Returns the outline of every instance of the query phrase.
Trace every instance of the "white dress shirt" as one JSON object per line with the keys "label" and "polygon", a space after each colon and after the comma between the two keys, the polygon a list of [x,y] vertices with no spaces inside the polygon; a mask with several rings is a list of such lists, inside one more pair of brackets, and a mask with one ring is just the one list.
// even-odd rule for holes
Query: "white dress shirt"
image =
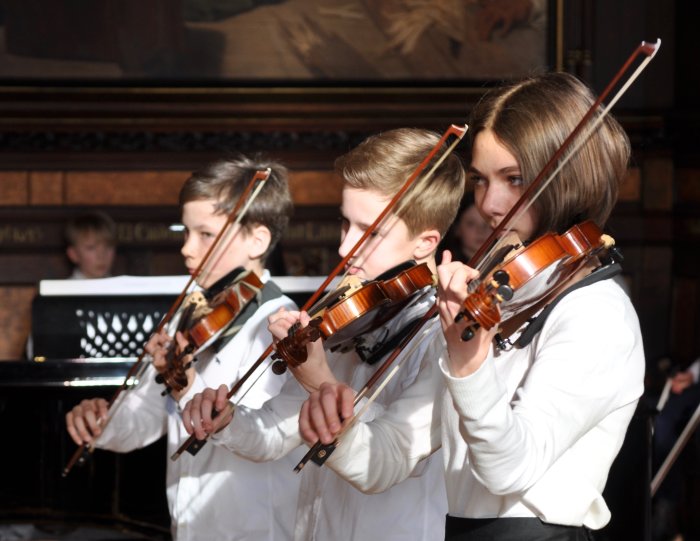
{"label": "white dress shirt", "polygon": [[[251,462],[208,442],[195,457],[185,452],[176,462],[168,457],[189,437],[181,423],[181,410],[194,395],[207,387],[217,388],[222,383],[231,386],[260,356],[272,339],[267,327],[267,317],[283,306],[293,310],[294,304],[286,295],[268,301],[262,304],[218,354],[208,349],[197,356],[195,382],[177,404],[170,396],[161,396],[164,386],[155,382],[156,370],[150,364],[136,388],[122,394],[124,398],[98,441],[98,447],[124,453],[145,446],[168,434],[167,480],[167,498],[172,521],[173,538],[179,541],[204,541],[239,540],[282,541],[291,539],[299,481],[292,471],[294,464],[292,459],[266,463]],[[275,375],[268,369],[241,402],[255,408],[278,392],[288,377]],[[261,280],[267,281],[270,274],[266,271]]]}
{"label": "white dress shirt", "polygon": [[[514,517],[538,517],[546,522],[599,529],[609,521],[610,513],[602,495],[609,469],[622,444],[630,420],[643,389],[644,357],[638,319],[628,297],[613,280],[605,280],[571,292],[553,309],[539,334],[528,346],[507,351],[492,351],[478,371],[462,379],[450,376],[446,355],[436,356],[423,367],[416,381],[415,407],[402,405],[404,417],[412,419],[412,426],[385,418],[356,426],[326,464],[366,491],[383,490],[402,480],[418,460],[439,446],[442,439],[449,512],[451,516],[473,518]],[[427,399],[435,396],[435,407],[428,406]]]}
{"label": "white dress shirt", "polygon": [[[321,467],[309,462],[300,474],[301,481],[295,530],[296,541],[371,541],[444,540],[444,519],[447,508],[440,453],[414,465],[404,481],[380,494],[365,495],[325,466]],[[231,423],[212,439],[239,453],[257,460],[276,459],[302,443],[298,430],[298,415],[301,405],[308,395],[294,379],[285,384],[281,393],[269,401],[259,410],[238,407]],[[414,394],[413,384],[422,362],[433,363],[444,351],[439,322],[433,320],[426,325],[425,333],[416,337],[394,363],[402,363],[401,367],[363,416],[364,421],[387,417],[396,418],[395,404],[411,402],[415,408],[423,398]],[[353,350],[345,353],[328,353],[329,366],[338,379],[359,390],[375,371],[378,365],[370,365],[360,360]],[[426,311],[435,298],[431,296],[408,309],[404,310],[384,327],[373,332],[368,338],[369,345],[388,329],[389,337]],[[359,468],[367,471],[373,456],[361,456]],[[410,423],[411,419],[403,417],[399,422]],[[344,448],[342,440],[335,452]]]}

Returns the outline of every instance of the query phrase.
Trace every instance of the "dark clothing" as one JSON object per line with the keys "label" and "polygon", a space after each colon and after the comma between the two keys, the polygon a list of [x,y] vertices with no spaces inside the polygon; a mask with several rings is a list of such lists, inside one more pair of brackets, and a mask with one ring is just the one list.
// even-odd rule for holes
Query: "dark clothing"
{"label": "dark clothing", "polygon": [[447,515],[445,541],[593,541],[594,537],[588,528],[547,524],[536,518],[524,517],[518,517],[487,519],[473,519],[453,517]]}

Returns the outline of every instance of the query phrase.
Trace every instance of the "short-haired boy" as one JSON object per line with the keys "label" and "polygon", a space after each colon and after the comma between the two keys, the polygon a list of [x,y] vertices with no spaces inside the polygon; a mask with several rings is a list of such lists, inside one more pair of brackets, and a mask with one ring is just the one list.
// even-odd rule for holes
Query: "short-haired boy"
{"label": "short-haired boy", "polygon": [[[195,271],[256,171],[271,168],[270,176],[241,221],[224,239],[223,252],[208,263],[197,281],[208,300],[232,285],[242,268],[258,275],[265,286],[251,303],[254,309],[245,309],[231,326],[200,353],[186,372],[187,384],[163,396],[164,385],[156,382],[156,374],[166,370],[165,352],[173,338],[164,331],[152,337],[145,348],[154,358],[136,389],[128,390],[103,431],[99,420],[107,417],[107,404],[103,399],[84,400],[66,415],[67,429],[77,444],[94,441],[97,447],[123,452],[146,446],[167,433],[169,455],[188,437],[181,422],[181,407],[197,392],[209,386],[232,383],[256,360],[269,343],[267,317],[282,307],[289,309],[295,306],[270,280],[264,262],[286,228],[292,209],[285,168],[275,162],[241,157],[233,160],[222,160],[192,175],[179,193],[185,236],[181,252],[189,273]],[[167,461],[167,494],[173,538],[177,540],[259,540],[274,541],[290,539],[298,484],[291,471],[291,460],[256,464],[210,444],[195,457],[188,455],[175,462]],[[278,392],[286,379],[267,371],[241,401],[249,407],[256,408]]]}
{"label": "short-haired boy", "polygon": [[[295,527],[295,540],[433,540],[442,539],[446,500],[441,459],[437,454],[418,465],[409,478],[381,494],[364,494],[329,469],[310,465],[303,469]],[[434,290],[430,289],[381,327],[363,336],[363,361],[356,350],[326,353],[319,340],[309,346],[309,359],[293,371],[297,381],[289,381],[278,396],[270,400],[259,411],[237,406],[232,417],[217,418],[216,427],[230,423],[210,437],[213,443],[257,460],[269,460],[279,458],[302,443],[298,425],[299,411],[308,394],[327,381],[343,381],[359,391],[389,352],[380,347],[425,313],[434,301]],[[410,204],[399,206],[399,213],[392,213],[348,263],[348,272],[368,281],[408,261],[426,263],[435,272],[435,249],[454,217],[463,192],[464,172],[457,155],[450,155],[418,194],[409,192]],[[437,134],[417,129],[398,129],[373,136],[336,162],[336,171],[344,183],[341,208],[342,228],[339,255],[345,256],[418,165],[439,141]],[[435,398],[415,391],[414,382],[422,364],[432,364],[445,351],[439,324],[434,320],[426,325],[426,333],[415,339],[395,362],[402,362],[401,369],[371,406],[363,420],[382,418],[400,424],[411,424],[420,409]],[[226,388],[199,393],[186,407],[182,417],[186,427],[201,439],[214,430],[210,410],[226,411]],[[277,338],[283,338],[291,324],[300,321],[304,326],[310,320],[305,312],[280,311],[270,318],[270,329]]]}
{"label": "short-haired boy", "polygon": [[90,211],[77,215],[68,221],[65,228],[66,255],[74,266],[70,279],[104,278],[110,275],[115,256],[117,235],[115,222],[106,214],[99,211]]}

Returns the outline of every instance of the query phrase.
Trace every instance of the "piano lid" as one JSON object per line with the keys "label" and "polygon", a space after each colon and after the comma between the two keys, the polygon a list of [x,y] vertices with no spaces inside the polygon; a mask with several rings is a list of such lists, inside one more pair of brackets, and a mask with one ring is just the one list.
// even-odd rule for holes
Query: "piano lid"
{"label": "piano lid", "polygon": [[31,361],[0,361],[0,388],[33,388],[40,387],[63,388],[99,388],[116,387],[122,384],[136,358],[110,358],[90,359],[80,358],[78,359],[54,359],[41,362]]}

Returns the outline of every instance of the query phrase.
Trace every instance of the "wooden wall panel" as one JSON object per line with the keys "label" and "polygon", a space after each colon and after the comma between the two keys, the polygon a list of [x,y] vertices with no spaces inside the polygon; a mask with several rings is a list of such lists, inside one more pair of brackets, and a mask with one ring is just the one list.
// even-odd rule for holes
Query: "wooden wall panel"
{"label": "wooden wall panel", "polygon": [[28,176],[29,204],[34,205],[61,205],[65,204],[64,196],[65,184],[65,173],[58,171],[30,171]]}
{"label": "wooden wall panel", "polygon": [[189,176],[190,172],[174,171],[126,171],[102,171],[98,172],[66,172],[66,205],[177,205],[179,191],[185,179]]}
{"label": "wooden wall panel", "polygon": [[669,210],[672,208],[674,199],[674,164],[671,157],[650,157],[644,159],[643,170],[644,177],[643,182],[643,205],[645,209],[654,210]]}
{"label": "wooden wall panel", "polygon": [[693,204],[700,205],[700,169],[686,168],[679,168],[676,172],[676,186],[678,202],[682,204]]}
{"label": "wooden wall panel", "polygon": [[639,167],[631,167],[628,172],[626,177],[620,187],[619,200],[624,202],[639,201],[641,197],[641,171]]}
{"label": "wooden wall panel", "polygon": [[31,302],[37,292],[36,287],[0,287],[0,360],[21,358],[25,350],[26,340],[29,334],[31,315]]}
{"label": "wooden wall panel", "polygon": [[0,205],[25,205],[29,202],[28,191],[28,172],[4,171],[0,171]]}

